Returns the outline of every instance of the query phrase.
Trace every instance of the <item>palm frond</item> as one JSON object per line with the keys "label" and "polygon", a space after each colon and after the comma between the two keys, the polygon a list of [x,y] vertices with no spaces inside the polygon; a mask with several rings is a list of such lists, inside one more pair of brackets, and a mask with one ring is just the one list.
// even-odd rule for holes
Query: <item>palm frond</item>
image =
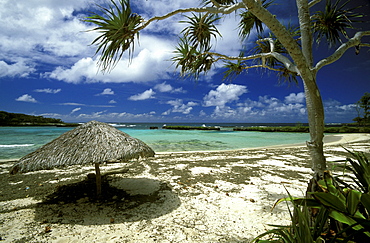
{"label": "palm frond", "polygon": [[340,4],[341,0],[338,0],[333,3],[329,0],[326,1],[325,11],[317,11],[313,16],[313,30],[317,37],[316,42],[319,43],[325,38],[328,42],[330,46],[334,45],[338,42],[341,42],[341,35],[348,39],[347,33],[347,29],[353,29],[352,22],[362,22],[355,19],[363,17],[363,15],[359,13],[355,13],[354,10],[362,6],[355,7],[350,9],[346,7],[350,0],[346,1],[342,4]]}
{"label": "palm frond", "polygon": [[[264,30],[262,21],[258,19],[255,15],[248,11],[243,11],[240,15],[241,18],[239,24],[239,36],[242,41],[246,39],[250,34],[254,26],[256,28],[257,32],[257,33],[261,34]],[[262,0],[262,4],[264,8],[268,8],[274,1],[268,0],[270,1],[264,0]]]}
{"label": "palm frond", "polygon": [[174,50],[175,56],[171,60],[176,64],[176,68],[181,67],[181,76],[190,76],[198,79],[201,73],[205,73],[210,70],[215,60],[211,55],[205,53],[209,52],[209,48],[205,49],[204,52],[200,52],[196,47],[191,45],[189,40],[185,37],[181,38],[175,51]]}
{"label": "palm frond", "polygon": [[188,21],[181,21],[181,23],[186,23],[189,25],[180,33],[183,33],[185,37],[189,39],[191,45],[197,46],[201,49],[206,49],[210,47],[211,37],[217,38],[217,35],[222,36],[218,30],[215,25],[215,22],[221,18],[214,14],[201,14],[197,15],[193,13],[192,17],[187,16]]}
{"label": "palm frond", "polygon": [[[215,3],[222,5],[227,5],[234,4],[237,2],[234,0],[214,0],[213,2],[217,2]],[[211,2],[213,1],[207,0],[202,0],[203,5],[214,4]]]}
{"label": "palm frond", "polygon": [[[225,65],[224,66],[226,69],[227,70],[223,72],[224,74],[224,75],[223,79],[228,80],[230,81],[235,79],[238,76],[245,70],[244,67],[244,62],[241,60],[239,60],[235,62],[227,61],[225,61]],[[241,51],[239,55],[239,57],[244,57],[244,51]]]}
{"label": "palm frond", "polygon": [[143,20],[142,17],[132,12],[130,5],[129,0],[119,0],[119,5],[113,0],[111,0],[111,5],[107,8],[98,5],[102,13],[101,15],[96,13],[86,18],[86,22],[92,23],[99,26],[91,30],[102,33],[90,44],[99,46],[98,47],[95,54],[101,53],[99,61],[99,67],[103,72],[112,70],[123,56],[124,52],[128,50],[129,57],[131,60],[134,50],[134,39],[140,37],[136,29],[140,26]]}

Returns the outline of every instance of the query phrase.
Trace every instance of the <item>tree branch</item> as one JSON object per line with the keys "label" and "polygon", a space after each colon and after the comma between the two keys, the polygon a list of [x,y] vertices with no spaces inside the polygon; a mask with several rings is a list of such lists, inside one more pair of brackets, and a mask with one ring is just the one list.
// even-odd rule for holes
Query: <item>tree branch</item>
{"label": "tree branch", "polygon": [[251,13],[255,15],[259,19],[271,30],[288,52],[290,56],[294,62],[294,65],[290,65],[292,69],[294,66],[295,72],[302,76],[311,76],[310,70],[310,66],[306,61],[302,52],[298,44],[291,34],[287,29],[273,14],[263,7],[260,1],[250,0],[243,0],[243,2]]}
{"label": "tree branch", "polygon": [[[273,57],[279,61],[290,71],[299,74],[297,67],[291,62],[288,58],[281,54],[276,52],[263,53],[255,54],[257,55],[252,55],[245,57],[227,56],[223,54],[212,52],[208,52],[204,54],[207,54],[220,57],[215,60],[216,61],[222,60],[237,61],[244,61],[257,59],[261,58],[262,59],[264,58]],[[282,71],[279,69],[274,69],[265,65],[261,66],[271,69],[269,70],[274,70],[276,71],[278,70]]]}
{"label": "tree branch", "polygon": [[320,0],[312,0],[312,1],[308,3],[308,7],[310,8],[314,6],[316,4],[322,1]]}
{"label": "tree branch", "polygon": [[350,48],[356,46],[363,46],[370,47],[370,45],[366,43],[361,44],[361,37],[370,35],[370,31],[361,31],[363,32],[358,32],[350,39],[345,43],[344,43],[330,56],[326,58],[319,61],[314,68],[316,72],[322,68],[322,67],[330,64],[336,61],[341,58],[344,53]]}
{"label": "tree branch", "polygon": [[184,13],[195,12],[201,13],[203,12],[219,14],[229,14],[241,8],[245,8],[245,5],[241,2],[240,2],[233,5],[227,6],[211,7],[193,8],[179,9],[162,16],[157,16],[153,17],[146,21],[138,28],[135,30],[139,31],[145,28],[151,23],[154,21],[163,20],[178,14]]}
{"label": "tree branch", "polygon": [[263,64],[261,65],[245,66],[244,65],[243,69],[260,68],[266,68],[273,71],[277,71],[279,72],[283,71],[283,69],[279,69],[271,67],[267,65],[263,65]]}
{"label": "tree branch", "polygon": [[261,42],[266,42],[267,40],[270,44],[270,52],[274,52],[274,48],[275,48],[274,42],[272,38],[262,38],[264,39],[260,39],[255,42],[258,44]]}

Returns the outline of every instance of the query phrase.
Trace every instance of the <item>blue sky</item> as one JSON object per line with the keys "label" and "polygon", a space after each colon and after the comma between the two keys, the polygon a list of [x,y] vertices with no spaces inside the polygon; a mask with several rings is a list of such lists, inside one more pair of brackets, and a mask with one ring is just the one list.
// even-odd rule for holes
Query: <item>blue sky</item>
{"label": "blue sky", "polygon": [[[1,0],[0,5],[0,110],[59,118],[63,120],[76,122],[94,120],[124,122],[307,122],[307,117],[302,83],[295,85],[280,84],[274,73],[251,70],[231,82],[222,80],[224,70],[219,64],[204,77],[197,81],[179,78],[178,74],[170,60],[177,41],[177,35],[185,25],[178,22],[184,16],[177,16],[167,20],[150,25],[148,29],[141,33],[130,65],[126,54],[111,73],[102,75],[98,70],[96,65],[98,57],[94,55],[96,47],[88,45],[96,38],[98,33],[85,31],[94,27],[80,20],[91,10],[96,11],[94,3],[105,4],[103,0],[87,1],[63,0],[65,1],[39,0]],[[353,105],[366,92],[370,92],[370,51],[363,47],[359,55],[355,55],[355,51],[351,49],[337,62],[321,69],[318,74],[317,81],[323,97],[326,113],[326,122],[350,122],[358,115]],[[162,15],[174,9],[198,6],[199,0],[167,0],[157,1],[135,0],[131,4],[145,19],[157,15]],[[218,27],[223,37],[213,43],[216,51],[229,55],[237,55],[241,44],[238,39],[237,18],[233,15],[220,21]],[[295,17],[294,0],[275,2],[282,4],[274,6],[272,10],[278,18],[286,23],[296,21]],[[315,60],[317,61],[330,55],[336,48],[317,47],[315,51]],[[366,5],[361,11],[370,15],[370,9],[368,0],[355,0]],[[250,39],[244,44],[252,48],[255,33],[252,33]]]}

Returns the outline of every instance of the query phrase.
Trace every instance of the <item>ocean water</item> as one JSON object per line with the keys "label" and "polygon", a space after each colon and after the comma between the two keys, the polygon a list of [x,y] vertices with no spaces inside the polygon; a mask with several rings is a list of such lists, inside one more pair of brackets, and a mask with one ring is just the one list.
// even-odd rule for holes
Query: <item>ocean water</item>
{"label": "ocean water", "polygon": [[[232,127],[239,126],[250,126],[251,124],[220,124],[221,130],[217,131],[181,130],[175,130],[161,129],[163,124],[141,124],[113,124],[118,129],[130,135],[143,141],[147,144],[156,152],[200,151],[225,150],[259,147],[277,145],[303,143],[309,139],[309,134],[305,133],[276,133],[232,131]],[[55,127],[0,127],[0,159],[14,159],[21,158],[73,128]],[[154,130],[148,129],[152,126],[160,127]],[[190,125],[188,124],[166,124],[169,125]],[[213,126],[218,124],[207,124],[207,126]],[[203,124],[194,124],[200,126]],[[253,125],[262,125],[260,124],[252,124]]]}

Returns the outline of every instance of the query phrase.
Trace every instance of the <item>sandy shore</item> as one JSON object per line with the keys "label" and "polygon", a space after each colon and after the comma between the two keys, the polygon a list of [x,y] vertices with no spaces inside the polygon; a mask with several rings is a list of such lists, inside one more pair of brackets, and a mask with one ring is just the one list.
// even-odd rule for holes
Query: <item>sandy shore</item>
{"label": "sandy shore", "polygon": [[[150,159],[124,164],[102,166],[103,171],[124,166],[129,169],[128,173],[108,177],[103,185],[104,199],[97,201],[94,196],[94,182],[85,179],[87,174],[94,172],[94,168],[74,166],[64,169],[56,169],[9,176],[8,171],[14,161],[0,161],[0,241],[5,242],[248,242],[256,236],[269,228],[268,224],[290,224],[285,204],[280,205],[271,212],[271,207],[277,199],[287,196],[286,189],[294,196],[303,196],[311,172],[307,149],[301,145],[261,148],[226,151],[179,153],[161,153]],[[345,158],[347,154],[341,146],[368,153],[370,148],[370,134],[345,134],[326,137],[325,154],[330,168],[337,161]]]}

